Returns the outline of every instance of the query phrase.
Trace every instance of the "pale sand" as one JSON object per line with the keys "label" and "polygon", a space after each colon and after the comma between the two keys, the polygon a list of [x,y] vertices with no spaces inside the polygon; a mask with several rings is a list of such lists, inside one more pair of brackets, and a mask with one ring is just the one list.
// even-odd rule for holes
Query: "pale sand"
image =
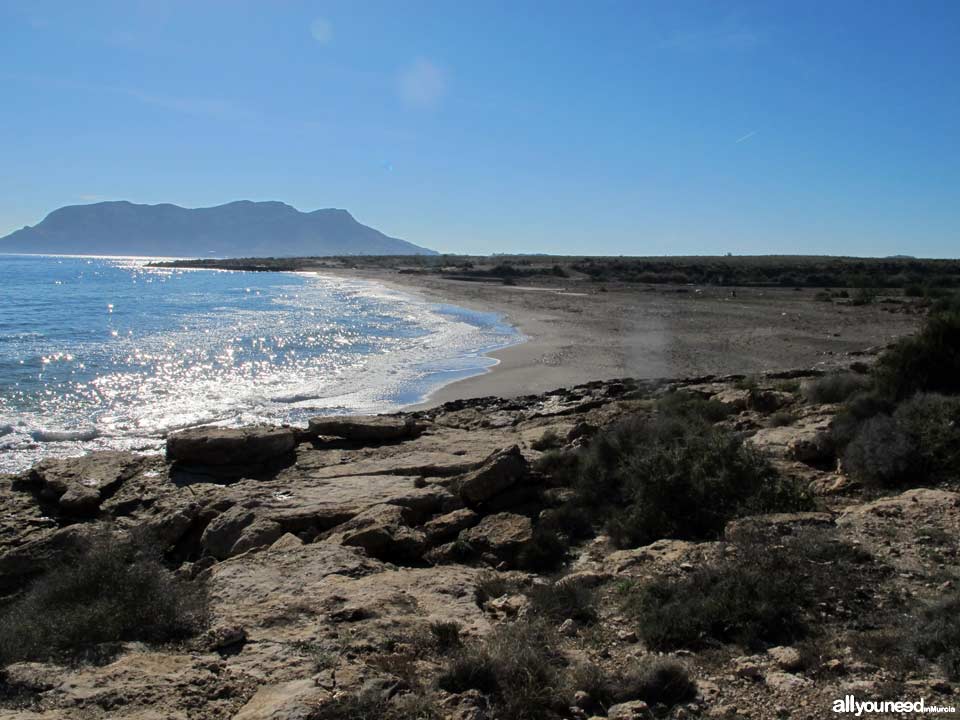
{"label": "pale sand", "polygon": [[490,353],[499,363],[483,374],[452,383],[431,394],[427,406],[456,399],[494,395],[506,397],[543,392],[594,380],[627,377],[647,378],[744,373],[816,367],[843,367],[858,358],[849,354],[884,345],[916,329],[918,316],[886,311],[881,303],[859,307],[815,301],[815,290],[736,288],[735,298],[728,287],[610,286],[606,293],[587,280],[537,278],[537,283],[514,286],[446,279],[435,275],[408,275],[389,270],[324,270],[320,273],[372,280],[433,301],[500,313],[527,337],[527,342]]}

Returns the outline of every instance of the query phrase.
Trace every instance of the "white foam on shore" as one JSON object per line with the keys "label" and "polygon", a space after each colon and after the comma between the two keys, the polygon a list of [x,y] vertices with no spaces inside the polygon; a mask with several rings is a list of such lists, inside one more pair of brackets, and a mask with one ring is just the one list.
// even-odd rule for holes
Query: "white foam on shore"
{"label": "white foam on shore", "polygon": [[[258,422],[304,424],[309,416],[320,414],[389,412],[418,402],[440,386],[457,379],[482,372],[497,362],[484,353],[521,341],[523,337],[492,315],[431,303],[369,281],[309,275],[308,282],[275,291],[271,308],[246,311],[215,309],[178,329],[143,337],[120,338],[116,345],[116,370],[107,371],[65,395],[40,399],[32,409],[0,405],[0,472],[21,471],[43,457],[75,455],[98,449],[157,450],[168,433],[195,425],[241,426]],[[82,352],[64,348],[81,362]]]}

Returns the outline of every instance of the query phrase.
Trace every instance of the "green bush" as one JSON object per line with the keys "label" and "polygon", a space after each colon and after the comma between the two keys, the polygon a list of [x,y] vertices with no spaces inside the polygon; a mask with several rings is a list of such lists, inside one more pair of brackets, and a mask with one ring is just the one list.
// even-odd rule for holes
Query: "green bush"
{"label": "green bush", "polygon": [[907,435],[915,448],[918,465],[917,472],[926,482],[934,482],[951,476],[955,479],[960,467],[960,398],[930,393],[921,393],[900,404],[894,414],[894,419]]}
{"label": "green bush", "polygon": [[648,543],[664,537],[699,539],[717,537],[727,522],[746,513],[799,511],[812,508],[812,499],[805,485],[780,476],[765,456],[727,428],[710,424],[711,405],[688,393],[672,393],[659,402],[657,415],[628,417],[594,436],[587,447],[580,450],[562,471],[578,495],[573,505],[590,510],[597,521],[604,521],[614,543],[621,547]]}
{"label": "green bush", "polygon": [[918,653],[927,658],[940,664],[944,671],[950,679],[956,681],[960,680],[960,595],[955,595],[929,608],[923,613],[915,641],[915,646]]}
{"label": "green bush", "polygon": [[801,386],[802,395],[808,402],[821,404],[826,403],[837,403],[844,402],[854,394],[863,390],[870,384],[867,377],[850,372],[839,372],[830,374],[806,382]]}
{"label": "green bush", "polygon": [[876,384],[889,396],[898,400],[907,398],[918,392],[960,393],[960,312],[956,311],[934,313],[928,318],[920,332],[913,336],[902,339],[880,357],[875,368]]}
{"label": "green bush", "polygon": [[568,684],[571,692],[584,691],[590,696],[591,704],[588,709],[597,713],[605,713],[605,709],[615,704],[641,699],[651,706],[662,704],[668,707],[695,699],[697,689],[686,668],[676,661],[653,658],[640,663],[638,667],[608,674],[595,664],[582,664],[571,669],[568,675]]}
{"label": "green bush", "polygon": [[497,709],[496,717],[506,720],[536,720],[555,717],[555,712],[565,706],[560,691],[563,685],[563,660],[557,648],[557,640],[548,625],[540,621],[518,621],[511,624],[497,627],[483,641],[467,646],[450,658],[438,679],[439,687],[448,692],[459,693],[475,689],[491,697]]}
{"label": "green bush", "polygon": [[433,646],[438,650],[443,653],[459,648],[462,644],[460,633],[460,624],[453,622],[438,622],[430,623],[429,629]]}
{"label": "green bush", "polygon": [[679,435],[653,436],[651,440],[636,447],[620,461],[616,474],[621,504],[613,509],[607,526],[612,540],[618,547],[635,547],[666,537],[685,539],[717,538],[728,521],[746,514],[807,510],[812,507],[812,499],[807,489],[795,481],[779,475],[762,452],[746,444],[734,433],[706,425],[686,425]]}
{"label": "green bush", "polygon": [[934,394],[920,394],[900,404],[892,415],[881,414],[866,421],[859,428],[843,454],[844,469],[851,476],[871,487],[886,488],[935,482],[955,473],[960,462],[960,399]]}
{"label": "green bush", "polygon": [[810,601],[807,588],[799,582],[795,573],[777,572],[769,568],[730,563],[723,565],[705,567],[679,579],[658,578],[641,587],[629,604],[629,609],[636,619],[642,636],[650,648],[667,651],[682,648],[698,649],[717,643],[734,643],[753,649],[761,648],[769,643],[791,643],[805,635],[809,629],[804,614],[804,608]]}
{"label": "green bush", "polygon": [[492,599],[496,599],[516,590],[515,585],[503,576],[495,572],[486,572],[479,576],[474,592],[474,596],[477,606],[482,608],[486,602]]}
{"label": "green bush", "polygon": [[567,561],[569,550],[569,539],[555,530],[538,525],[534,530],[532,539],[523,546],[517,556],[517,566],[527,570],[537,572],[542,572],[556,569]]}
{"label": "green bush", "polygon": [[543,618],[558,625],[567,619],[572,619],[581,624],[586,625],[594,623],[597,618],[594,591],[581,583],[572,582],[568,583],[535,584],[527,593],[530,603],[530,610],[535,616]]}
{"label": "green bush", "polygon": [[843,455],[843,468],[848,475],[868,486],[879,487],[891,487],[904,484],[912,477],[915,458],[915,449],[907,435],[892,417],[885,415],[880,415],[865,422],[859,429],[854,439],[847,447]]}
{"label": "green bush", "polygon": [[713,423],[723,420],[736,412],[731,406],[718,400],[705,398],[695,393],[680,390],[668,393],[661,397],[657,404],[658,411],[663,415],[686,419],[701,420]]}
{"label": "green bush", "polygon": [[832,534],[809,530],[787,538],[752,537],[738,543],[736,556],[703,566],[679,578],[658,577],[629,589],[624,596],[624,611],[637,622],[638,631],[650,648],[658,650],[695,649],[722,643],[733,643],[754,650],[773,644],[790,644],[804,637],[811,631],[811,613],[818,602],[833,606],[841,600],[849,607],[873,560],[864,552],[838,541]]}
{"label": "green bush", "polygon": [[793,413],[786,411],[779,411],[770,415],[768,422],[770,427],[784,427],[792,425],[796,422],[796,417]]}
{"label": "green bush", "polygon": [[553,428],[548,428],[539,438],[531,443],[531,447],[535,450],[540,451],[544,451],[558,448],[563,445],[563,440]]}
{"label": "green bush", "polygon": [[164,642],[185,638],[199,631],[207,620],[207,598],[205,588],[198,583],[178,579],[163,566],[158,552],[145,535],[122,535],[103,532],[88,539],[77,553],[64,556],[0,613],[0,666],[22,660],[80,659],[98,644],[123,641]]}

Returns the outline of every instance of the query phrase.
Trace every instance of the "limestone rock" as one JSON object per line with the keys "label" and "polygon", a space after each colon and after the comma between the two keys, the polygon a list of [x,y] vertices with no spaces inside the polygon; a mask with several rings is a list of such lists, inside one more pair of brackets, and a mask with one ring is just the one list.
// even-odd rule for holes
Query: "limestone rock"
{"label": "limestone rock", "polygon": [[793,396],[789,393],[774,390],[764,389],[750,389],[747,395],[747,404],[750,409],[763,413],[771,413],[793,402]]}
{"label": "limestone rock", "polygon": [[422,532],[409,526],[408,517],[409,512],[399,505],[383,504],[374,506],[360,513],[346,523],[337,527],[324,541],[363,548],[370,556],[386,560],[397,560],[401,561],[418,559],[424,552],[426,540]]}
{"label": "limestone rock", "polygon": [[294,680],[284,683],[261,686],[257,691],[235,716],[232,720],[307,720],[315,714],[317,706],[330,699],[329,693],[316,685],[311,678]]}
{"label": "limestone rock", "polygon": [[116,487],[135,474],[144,462],[142,458],[127,452],[105,451],[90,454],[77,458],[53,459],[42,461],[24,476],[23,483],[34,486],[42,500],[56,502],[61,512],[73,516],[91,516],[96,514],[104,496],[114,491]]}
{"label": "limestone rock", "polygon": [[608,710],[607,717],[610,720],[648,720],[654,717],[647,703],[641,700],[634,700],[611,706]]}
{"label": "limestone rock", "polygon": [[801,676],[785,672],[772,672],[767,674],[764,678],[766,685],[777,691],[786,692],[794,691],[805,688],[811,685],[812,681]]}
{"label": "limestone rock", "polygon": [[464,501],[469,505],[477,505],[489,500],[495,496],[527,478],[530,472],[529,465],[523,456],[518,446],[514,445],[508,449],[496,452],[489,457],[480,468],[462,477],[459,482],[459,492]]}
{"label": "limestone rock", "polygon": [[424,524],[423,529],[427,539],[431,543],[444,542],[457,536],[460,532],[477,524],[480,520],[480,516],[475,512],[465,507],[434,518]]}
{"label": "limestone rock", "polygon": [[414,438],[421,434],[423,427],[410,417],[377,415],[379,416],[337,416],[313,418],[309,420],[308,434],[315,436],[333,436],[356,442],[377,443],[392,442]]}
{"label": "limestone rock", "polygon": [[166,454],[169,461],[206,466],[259,466],[270,463],[292,452],[296,444],[296,433],[292,428],[259,426],[261,427],[231,428],[201,427],[188,429],[169,435],[166,444]]}
{"label": "limestone rock", "polygon": [[800,653],[796,648],[783,646],[779,646],[768,649],[767,653],[781,669],[789,672],[793,672],[801,669],[803,663]]}
{"label": "limestone rock", "polygon": [[481,552],[488,552],[503,560],[511,561],[515,558],[517,553],[524,545],[532,540],[533,530],[531,521],[528,517],[510,513],[500,513],[484,517],[477,525],[461,533],[460,537]]}
{"label": "limestone rock", "polygon": [[201,543],[207,553],[216,558],[222,560],[249,550],[271,544],[283,535],[283,527],[274,521],[259,517],[251,510],[240,507],[233,507],[214,518],[203,532]]}

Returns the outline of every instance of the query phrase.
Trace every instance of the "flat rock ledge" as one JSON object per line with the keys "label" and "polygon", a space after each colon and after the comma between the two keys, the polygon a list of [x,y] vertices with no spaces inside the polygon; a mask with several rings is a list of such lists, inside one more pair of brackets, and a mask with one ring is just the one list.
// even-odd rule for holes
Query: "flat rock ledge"
{"label": "flat rock ledge", "polygon": [[422,433],[424,427],[409,416],[395,416],[379,415],[377,416],[343,416],[319,417],[310,419],[307,434],[314,437],[327,436],[342,438],[351,441],[370,443],[378,443],[393,442],[415,438]]}

